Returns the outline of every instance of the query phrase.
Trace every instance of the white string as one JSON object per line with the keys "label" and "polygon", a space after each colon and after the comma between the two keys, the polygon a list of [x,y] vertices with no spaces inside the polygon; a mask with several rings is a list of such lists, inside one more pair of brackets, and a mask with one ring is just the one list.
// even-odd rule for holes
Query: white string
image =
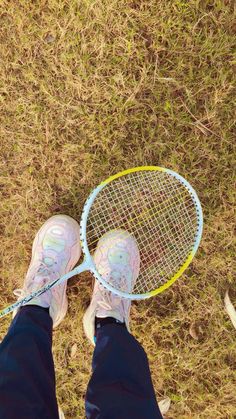
{"label": "white string", "polygon": [[[155,171],[137,171],[114,180],[104,187],[95,200],[90,210],[87,223],[87,242],[90,253],[93,254],[99,239],[107,232],[114,229],[124,229],[134,236],[137,242],[141,259],[139,276],[132,293],[140,294],[157,288],[169,280],[183,264],[191,251],[195,242],[197,231],[197,215],[195,202],[185,185],[173,176],[165,172]],[[126,292],[123,285],[119,289]]]}

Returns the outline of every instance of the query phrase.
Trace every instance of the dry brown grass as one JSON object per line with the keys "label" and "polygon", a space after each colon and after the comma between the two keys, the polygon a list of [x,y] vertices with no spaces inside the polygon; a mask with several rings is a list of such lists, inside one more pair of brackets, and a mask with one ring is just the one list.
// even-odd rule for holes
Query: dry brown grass
{"label": "dry brown grass", "polygon": [[[14,301],[12,290],[21,285],[30,259],[32,241],[39,226],[54,213],[66,213],[79,220],[83,204],[89,192],[99,181],[120,170],[137,165],[153,164],[171,168],[187,178],[198,192],[204,209],[205,227],[201,248],[187,273],[171,288],[156,298],[132,304],[132,331],[148,353],[157,399],[168,396],[173,400],[167,419],[232,419],[236,417],[236,355],[235,332],[223,309],[223,293],[229,287],[234,298],[235,285],[233,276],[234,240],[233,236],[235,191],[234,186],[235,143],[233,137],[233,81],[233,44],[234,38],[233,1],[167,0],[77,0],[1,1],[0,5],[1,26],[0,31],[0,116],[1,150],[0,171],[1,287],[0,306],[4,307]],[[90,374],[92,350],[84,337],[81,320],[91,294],[91,279],[89,273],[71,280],[68,287],[69,309],[67,317],[54,333],[53,347],[57,380],[57,396],[67,418],[84,418],[84,395]],[[5,335],[10,322],[10,315],[0,321],[1,337]],[[71,345],[76,342],[79,347],[74,359],[69,356]],[[189,331],[191,324],[196,330],[199,339],[193,339]]]}

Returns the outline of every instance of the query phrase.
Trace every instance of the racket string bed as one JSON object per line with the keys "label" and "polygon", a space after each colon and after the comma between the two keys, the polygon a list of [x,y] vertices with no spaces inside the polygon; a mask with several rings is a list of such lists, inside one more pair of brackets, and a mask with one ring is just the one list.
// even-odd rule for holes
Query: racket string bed
{"label": "racket string bed", "polygon": [[[186,254],[190,253],[195,239],[197,222],[196,209],[192,197],[184,185],[177,179],[173,177],[171,183],[169,175],[163,172],[154,173],[135,172],[125,179],[121,177],[107,185],[97,198],[90,212],[87,227],[87,241],[89,248],[94,250],[99,239],[106,231],[124,228],[135,237],[140,251],[141,259],[140,273],[134,289],[135,293],[148,292],[149,288],[154,288],[156,284],[165,282],[164,273],[167,281],[170,275],[173,275],[186,259]],[[158,243],[161,243],[160,255],[162,256],[162,263],[157,257]],[[101,219],[100,213],[104,214]]]}

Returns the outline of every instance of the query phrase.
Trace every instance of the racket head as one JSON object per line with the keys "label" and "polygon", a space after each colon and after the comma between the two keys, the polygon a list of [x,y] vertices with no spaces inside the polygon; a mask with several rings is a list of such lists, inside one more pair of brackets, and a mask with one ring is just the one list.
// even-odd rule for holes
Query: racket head
{"label": "racket head", "polygon": [[[83,251],[90,270],[103,286],[121,297],[138,300],[149,298],[162,292],[174,283],[182,274],[190,264],[200,244],[203,227],[203,216],[200,201],[194,189],[183,177],[171,170],[156,166],[141,166],[122,171],[109,177],[94,189],[85,203],[82,214],[80,225],[80,238]],[[99,239],[107,232],[111,230],[124,229],[124,223],[126,230],[134,236],[137,242],[141,256],[140,265],[140,273],[132,293],[116,288],[98,272],[92,256],[95,250],[95,246]],[[161,276],[157,265],[161,263],[160,257],[153,255],[154,268],[151,274],[145,268],[144,227],[137,227],[138,223],[145,223],[149,241],[154,247],[155,241],[150,235],[159,234],[165,236],[161,232],[161,226],[167,228],[168,218],[172,224],[172,233],[178,226],[177,214],[187,216],[181,220],[182,229],[186,232],[185,236],[181,231],[184,244],[178,241],[175,233],[175,246],[171,242],[174,236],[168,238],[169,248],[167,250],[167,238],[163,239],[164,245],[161,245],[161,240],[155,242],[161,254],[164,248],[165,258],[168,262],[171,257],[171,245],[175,250],[172,255],[179,262],[164,268],[168,274]],[[115,207],[121,210],[132,203],[133,193],[140,193],[142,198],[136,205],[142,207],[139,216],[131,218],[127,209],[127,216],[109,218],[109,212]],[[157,196],[150,206],[150,187]],[[177,203],[175,203],[175,195],[178,195],[179,213],[177,209]],[[177,244],[181,247],[181,258],[176,249]],[[109,197],[116,200],[109,204]],[[150,220],[155,222],[149,229]],[[184,230],[184,222],[189,226]],[[144,207],[149,205],[145,214]],[[160,213],[155,215],[156,208]],[[148,287],[144,282],[149,281]],[[126,192],[128,197],[123,197]],[[147,280],[147,275],[152,278]],[[94,230],[95,232],[96,239],[94,239]],[[160,222],[159,226],[154,224]],[[160,199],[163,202],[160,206]],[[152,215],[148,220],[147,216]]]}

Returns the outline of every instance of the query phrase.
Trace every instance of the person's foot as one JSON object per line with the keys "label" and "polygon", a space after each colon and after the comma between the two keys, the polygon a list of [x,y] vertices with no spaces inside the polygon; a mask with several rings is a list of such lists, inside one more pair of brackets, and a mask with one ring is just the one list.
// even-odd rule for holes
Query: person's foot
{"label": "person's foot", "polygon": [[[18,301],[28,294],[41,288],[47,283],[52,281],[60,277],[71,270],[79,260],[81,254],[80,235],[79,225],[73,218],[62,214],[53,216],[44,223],[36,235],[33,244],[31,261],[24,283],[23,288],[15,290],[14,294],[19,296]],[[38,297],[33,299],[24,305],[37,305],[45,308],[49,308],[49,313],[53,320],[53,328],[59,325],[65,316],[68,308],[68,303],[66,294],[67,280],[61,284],[53,287]],[[13,311],[13,319],[20,308],[20,307]]]}
{"label": "person's foot", "polygon": [[[97,269],[101,276],[105,278],[108,283],[116,288],[120,289],[131,293],[139,273],[140,259],[139,251],[136,241],[133,236],[124,230],[114,230],[105,234],[99,241],[93,257]],[[94,290],[90,304],[83,317],[83,325],[85,333],[90,342],[95,346],[95,318],[101,318],[112,317],[120,322],[124,322],[129,331],[129,317],[131,304],[131,300],[122,298],[103,287],[98,280],[95,280]]]}

